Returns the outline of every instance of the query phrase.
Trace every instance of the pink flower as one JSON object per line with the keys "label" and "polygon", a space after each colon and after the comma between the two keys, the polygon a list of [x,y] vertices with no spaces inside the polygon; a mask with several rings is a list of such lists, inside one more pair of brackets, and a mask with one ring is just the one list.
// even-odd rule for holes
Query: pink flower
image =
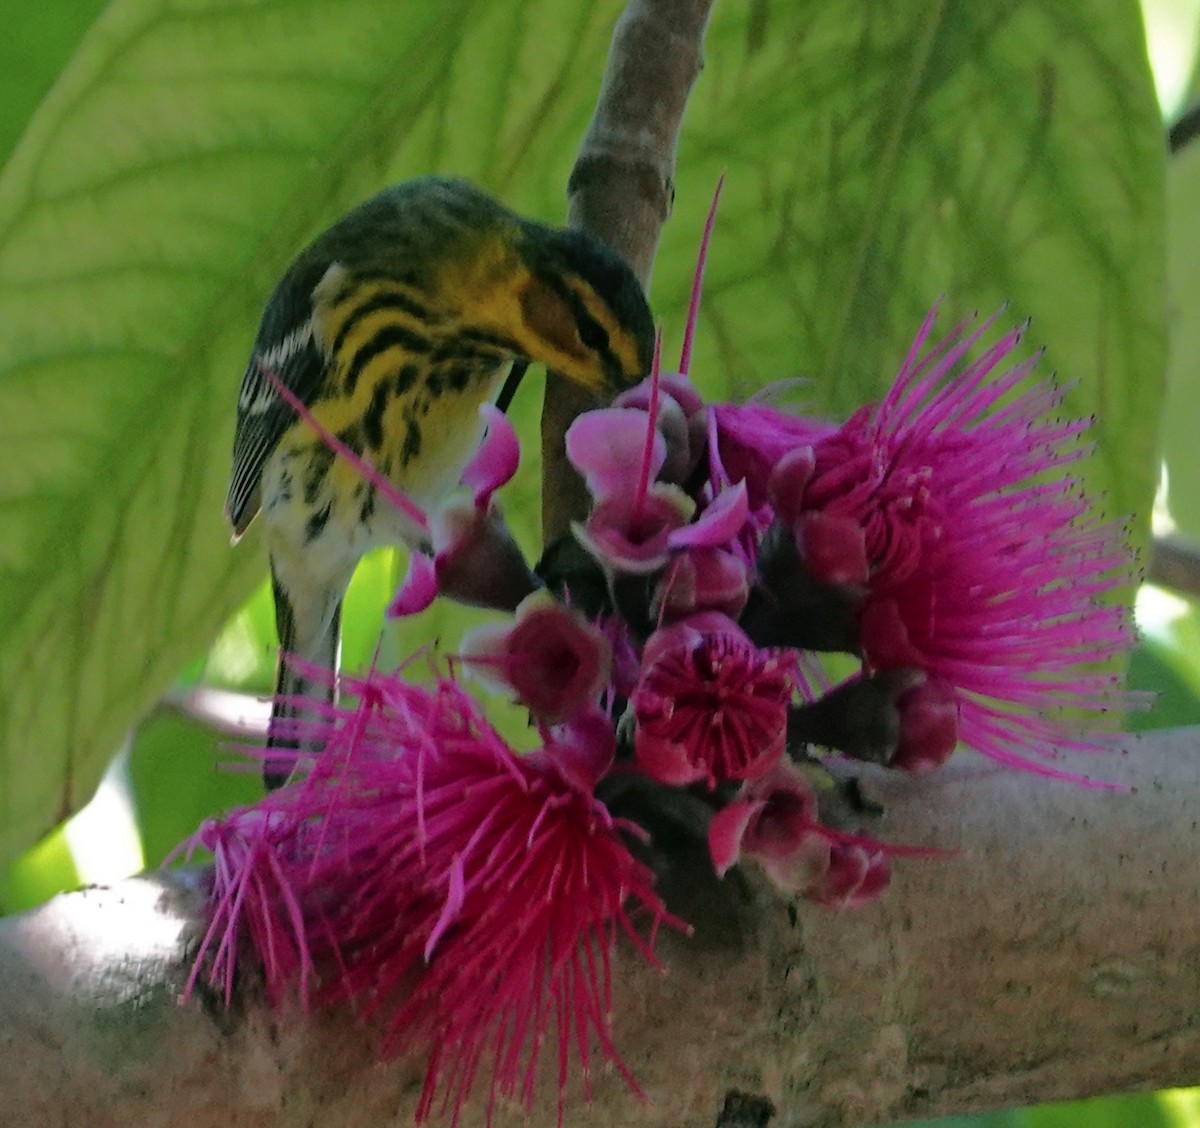
{"label": "pink flower", "polygon": [[611,1039],[613,954],[619,934],[651,961],[655,931],[662,921],[681,928],[654,892],[652,873],[628,850],[626,835],[642,836],[638,827],[613,817],[591,792],[612,761],[615,740],[609,720],[596,711],[582,711],[527,757],[515,754],[456,682],[442,677],[431,690],[374,672],[364,679],[343,679],[357,705],[326,708],[325,749],[301,778],[221,824],[206,824],[197,838],[217,855],[211,924],[193,972],[230,991],[237,940],[244,935],[265,968],[272,999],[296,985],[305,1004],[318,973],[325,984],[310,994],[317,1004],[349,999],[384,1022],[383,1054],[423,1050],[428,1062],[418,1121],[448,1107],[454,1124],[482,1072],[489,1090],[487,1121],[497,1096],[532,1103],[543,1047],[549,1038],[561,1094],[576,1059],[587,1087],[593,1052],[612,1063],[636,1092],[637,1085]]}
{"label": "pink flower", "polygon": [[1096,749],[1097,738],[1079,735],[1064,719],[1068,714],[1098,714],[1123,703],[1114,679],[1088,666],[1131,645],[1126,611],[1101,599],[1130,578],[1130,560],[1118,527],[1101,523],[1067,468],[1081,457],[1085,422],[1045,417],[1061,406],[1062,392],[1049,383],[1027,384],[1037,357],[996,373],[1017,346],[1023,331],[1014,330],[958,371],[994,318],[968,337],[961,329],[922,355],[934,318],[929,314],[891,391],[879,405],[861,409],[839,431],[780,461],[772,480],[770,497],[811,574],[830,584],[852,588],[863,596],[858,617],[862,650],[867,671],[914,668],[957,694],[960,740],[998,761],[1057,777],[1078,778],[1029,757],[1051,754],[1051,746]]}
{"label": "pink flower", "polygon": [[807,447],[835,432],[836,426],[826,421],[789,413],[766,403],[753,402],[745,404],[715,404],[710,407],[710,458],[715,476],[725,481],[746,480],[752,507],[757,508],[768,502],[768,488],[774,468],[784,456],[798,448]]}
{"label": "pink flower", "polygon": [[213,853],[209,922],[183,992],[186,1001],[201,978],[230,1004],[242,943],[247,940],[260,957],[267,999],[279,1005],[293,984],[299,987],[301,1002],[307,1004],[312,964],[294,868],[293,843],[297,825],[267,800],[262,806],[240,809],[219,820],[206,820],[193,837],[178,849],[190,860],[199,848]]}
{"label": "pink flower", "polygon": [[899,714],[899,739],[890,766],[918,773],[931,771],[942,765],[952,754],[958,742],[959,716],[960,709],[958,695],[947,682],[934,679],[923,681],[901,694],[896,704]]}
{"label": "pink flower", "polygon": [[439,594],[468,606],[511,611],[538,585],[496,502],[481,510],[469,500],[451,500],[435,511],[430,520],[433,558],[419,551],[411,554],[407,575],[387,611],[390,618],[404,617],[424,611]]}
{"label": "pink flower", "polygon": [[[652,874],[630,852],[622,835],[637,829],[614,819],[589,790],[611,756],[611,728],[586,722],[565,731],[561,753],[552,742],[530,757],[514,754],[455,683],[442,681],[422,721],[421,754],[389,759],[370,730],[360,729],[345,766],[343,811],[332,820],[345,826],[321,862],[320,883],[335,893],[323,908],[324,933],[337,943],[325,962],[342,970],[323,997],[357,999],[367,1014],[383,1014],[386,1054],[424,1047],[430,1056],[417,1119],[449,1105],[455,1122],[480,1070],[491,1074],[488,1114],[497,1095],[531,1104],[544,1040],[553,1035],[560,1091],[568,1079],[571,1056],[577,1055],[587,1084],[593,1045],[637,1089],[611,1038],[611,959],[617,936],[624,933],[649,960],[655,927],[668,917],[652,886]],[[647,940],[638,932],[632,915],[641,909],[651,922]],[[399,715],[388,717],[387,745],[406,721]]]}
{"label": "pink flower", "polygon": [[823,879],[829,867],[830,840],[818,831],[817,797],[807,777],[787,760],[780,760],[763,776],[746,784],[736,798],[713,816],[709,830],[709,848],[717,875],[721,877],[745,856],[758,864],[781,892],[801,894]]}
{"label": "pink flower", "polygon": [[818,904],[837,909],[859,909],[878,898],[890,883],[891,866],[887,848],[881,844],[864,840],[833,842],[830,847],[828,867],[821,880],[813,884],[805,893],[806,898]]}
{"label": "pink flower", "polygon": [[511,690],[517,700],[542,721],[556,723],[596,702],[602,688],[608,682],[612,660],[611,648],[603,633],[578,613],[543,591],[532,594],[521,603],[511,624],[489,624],[470,633],[463,639],[462,654],[467,669],[498,688]]}
{"label": "pink flower", "polygon": [[778,889],[832,908],[845,909],[861,907],[880,896],[890,880],[888,848],[868,838],[846,834],[819,824],[816,793],[805,774],[788,761],[780,761],[765,776],[748,782],[733,801],[714,815],[709,828],[709,849],[719,877],[744,858],[757,864]]}
{"label": "pink flower", "polygon": [[607,572],[631,575],[650,575],[662,569],[669,561],[672,535],[678,531],[686,529],[695,507],[691,499],[677,487],[662,483],[654,483],[643,493],[614,494],[596,503],[586,522],[573,525],[576,538]]}
{"label": "pink flower", "polygon": [[679,786],[704,779],[711,788],[721,781],[751,778],[768,771],[784,750],[788,705],[797,687],[795,660],[779,652],[759,650],[728,617],[712,613],[690,617],[678,624],[660,629],[648,640],[643,655],[642,675],[630,701],[636,721],[635,750],[640,767],[660,782]]}
{"label": "pink flower", "polygon": [[[683,408],[673,396],[662,394],[656,345],[655,364],[648,384],[636,396],[647,408],[624,406],[583,413],[572,425],[565,436],[568,459],[583,476],[595,503],[587,521],[573,525],[576,538],[609,575],[651,575],[665,567],[672,553],[687,549],[721,547],[738,539],[750,517],[745,483],[712,488],[698,501],[674,483],[685,478],[693,455]],[[669,459],[675,464],[669,481],[658,480]],[[678,377],[679,392],[686,400],[687,381]],[[663,432],[664,406],[668,425]]]}

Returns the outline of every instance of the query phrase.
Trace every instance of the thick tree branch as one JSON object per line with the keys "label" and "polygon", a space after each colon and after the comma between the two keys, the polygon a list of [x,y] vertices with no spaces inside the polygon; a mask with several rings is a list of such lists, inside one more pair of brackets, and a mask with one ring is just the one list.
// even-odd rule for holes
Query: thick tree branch
{"label": "thick tree branch", "polygon": [[[617,962],[616,1038],[651,1100],[641,1105],[611,1071],[596,1077],[591,1107],[572,1093],[567,1121],[575,1128],[617,1124],[710,1128],[737,1110],[777,1108],[779,1124],[862,1125],[908,1115],[970,1112],[1008,1104],[1190,1083],[1200,1078],[1200,830],[1200,729],[1137,739],[1103,767],[1137,789],[1132,795],[1086,790],[967,761],[933,777],[913,779],[873,773],[866,789],[888,809],[874,830],[894,841],[936,845],[956,852],[948,859],[901,859],[893,886],[879,904],[857,914],[836,915],[803,903],[792,909],[740,878],[717,884],[701,851],[670,849],[660,879],[671,905],[696,925],[694,938],[667,936],[660,945],[669,973],[657,974],[624,947]],[[245,982],[229,1012],[213,1001],[177,1002],[203,912],[186,880],[151,876],[65,896],[0,926],[0,1121],[17,1124],[256,1126],[320,1123],[324,1127],[411,1123],[419,1062],[374,1063],[369,1033],[348,1013],[275,1016]],[[530,1122],[554,1123],[554,1094],[546,1093]],[[525,1124],[523,1111],[503,1109],[496,1127]],[[483,1122],[477,1104],[468,1110],[463,1128]]]}
{"label": "thick tree branch", "polygon": [[[701,66],[702,43],[712,0],[630,0],[616,28],[594,118],[583,141],[569,184],[569,223],[595,233],[625,257],[644,286],[648,286],[659,235],[670,210],[677,141],[684,108]],[[551,373],[548,378],[542,420],[543,480],[543,538],[547,544],[568,530],[571,521],[586,516],[588,501],[581,482],[565,458],[563,437],[575,415],[596,405],[584,391]]]}

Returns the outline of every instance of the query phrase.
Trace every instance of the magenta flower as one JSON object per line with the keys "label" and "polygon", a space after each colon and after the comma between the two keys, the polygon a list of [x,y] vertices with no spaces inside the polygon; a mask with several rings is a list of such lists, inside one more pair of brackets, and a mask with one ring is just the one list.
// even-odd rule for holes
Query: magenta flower
{"label": "magenta flower", "polygon": [[[406,746],[421,753],[388,756],[409,721],[401,711],[358,728],[347,750],[339,808],[326,816],[330,845],[317,861],[317,882],[328,891],[320,937],[333,938],[323,962],[340,972],[321,997],[358,1000],[366,1013],[384,1016],[386,1054],[423,1047],[430,1056],[417,1119],[449,1107],[455,1123],[480,1071],[490,1073],[488,1114],[497,1095],[531,1104],[543,1045],[552,1036],[560,1092],[576,1055],[587,1083],[593,1046],[637,1089],[611,1038],[612,950],[622,932],[649,960],[656,925],[670,919],[653,889],[652,873],[631,855],[622,834],[637,829],[614,819],[589,791],[611,757],[612,728],[586,719],[564,731],[561,755],[552,742],[531,757],[514,754],[455,683],[443,680],[423,704],[419,733],[410,733]],[[632,917],[645,911],[650,933],[644,940]]]}
{"label": "magenta flower", "polygon": [[918,773],[931,771],[945,763],[955,749],[958,739],[960,705],[958,695],[946,681],[924,680],[901,694],[896,704],[899,715],[899,737],[896,750],[890,761],[890,766]]}
{"label": "magenta flower", "polygon": [[1027,384],[1037,357],[996,373],[1022,339],[1015,329],[956,374],[993,319],[967,337],[961,328],[922,356],[934,320],[929,314],[891,391],[879,405],[862,409],[834,434],[788,456],[775,469],[770,494],[778,516],[792,529],[800,556],[816,578],[859,591],[861,647],[868,672],[914,668],[957,695],[959,739],[1000,762],[1058,777],[1078,778],[1033,759],[1055,746],[1098,748],[1097,738],[1079,735],[1062,718],[1068,713],[1099,713],[1123,703],[1112,679],[1087,665],[1128,646],[1132,637],[1124,609],[1100,600],[1130,577],[1130,559],[1117,526],[1101,523],[1067,468],[1081,456],[1086,422],[1045,418],[1062,404],[1062,392],[1049,383]]}
{"label": "magenta flower", "polygon": [[747,484],[751,505],[756,509],[767,503],[769,482],[776,465],[789,453],[799,448],[808,447],[835,432],[836,426],[826,421],[790,413],[765,403],[752,402],[745,404],[715,404],[710,407],[710,461],[715,477],[726,482],[744,480]]}
{"label": "magenta flower", "polygon": [[800,895],[823,879],[829,867],[830,840],[818,831],[817,797],[811,784],[802,771],[786,760],[780,760],[763,776],[746,784],[736,798],[713,816],[709,830],[709,849],[717,875],[721,877],[744,857],[757,863],[780,891]]}
{"label": "magenta flower", "polygon": [[761,650],[725,615],[711,613],[694,616],[659,630],[645,644],[641,676],[630,703],[636,720],[635,751],[639,765],[647,774],[664,783],[682,785],[702,780],[712,787],[723,781],[753,778],[768,771],[782,753],[786,738],[788,706],[797,687],[796,660],[781,652]]}
{"label": "magenta flower", "polygon": [[611,672],[612,648],[602,632],[578,613],[545,592],[536,592],[521,603],[511,623],[489,624],[472,632],[463,639],[462,656],[468,670],[498,689],[508,690],[540,720],[556,723],[595,703]]}
{"label": "magenta flower", "polygon": [[888,851],[884,844],[863,840],[833,842],[830,847],[828,868],[820,881],[813,884],[805,894],[808,899],[831,908],[840,909],[860,908],[879,898],[890,882],[891,869]]}
{"label": "magenta flower", "polygon": [[819,823],[816,792],[803,772],[787,761],[780,761],[765,775],[746,784],[736,799],[714,815],[709,827],[709,850],[719,877],[744,859],[756,863],[779,890],[832,908],[847,909],[866,906],[883,892],[890,880],[888,848],[870,838],[846,834]]}
{"label": "magenta flower", "polygon": [[292,985],[298,986],[301,1003],[307,1005],[312,963],[297,883],[294,846],[297,824],[286,813],[265,802],[262,806],[238,810],[219,820],[206,820],[195,834],[173,854],[184,853],[189,861],[200,848],[213,853],[213,868],[209,890],[210,920],[183,992],[185,1001],[201,978],[222,995],[229,1006],[243,940],[247,940],[260,957],[266,998],[278,1006]]}
{"label": "magenta flower", "polygon": [[698,612],[718,611],[735,620],[745,607],[749,596],[749,569],[741,557],[725,549],[716,547],[701,547],[677,553],[658,586],[655,611],[660,611],[665,621],[672,622]]}
{"label": "magenta flower", "polygon": [[687,928],[667,912],[653,888],[653,874],[631,854],[625,838],[645,836],[638,826],[613,817],[592,792],[613,761],[615,738],[610,720],[596,709],[579,711],[566,725],[547,729],[544,746],[525,757],[514,753],[455,681],[443,677],[428,689],[373,670],[367,677],[342,679],[355,705],[325,706],[324,750],[299,777],[251,808],[204,826],[189,845],[211,848],[218,860],[210,900],[212,915],[188,988],[203,974],[229,998],[239,942],[245,939],[262,964],[273,1001],[295,987],[303,1004],[353,1001],[364,1015],[383,1019],[383,1055],[414,1050],[428,1055],[418,1122],[447,1109],[454,1125],[481,1075],[490,1093],[484,1118],[490,1123],[496,1097],[513,1098],[531,1106],[547,1041],[561,1095],[576,1062],[587,1090],[594,1053],[611,1064],[640,1093],[612,1038],[612,974],[616,939],[622,934],[651,962],[658,924]]}

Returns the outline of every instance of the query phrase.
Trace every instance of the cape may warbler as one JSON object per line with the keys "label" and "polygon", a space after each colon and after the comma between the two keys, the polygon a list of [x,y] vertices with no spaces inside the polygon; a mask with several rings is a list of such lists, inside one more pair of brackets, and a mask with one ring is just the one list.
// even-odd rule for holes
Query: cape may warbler
{"label": "cape may warbler", "polygon": [[[274,389],[268,370],[312,411],[313,417],[427,511],[454,487],[481,437],[480,405],[494,396],[514,362],[537,361],[597,393],[616,393],[648,372],[653,350],[652,318],[642,291],[630,268],[602,243],[580,231],[556,229],[520,218],[465,181],[429,177],[390,187],[354,210],[317,238],[288,269],[268,301],[240,389],[227,513],[237,540],[261,509],[270,561],[281,652],[269,745],[304,748],[301,697],[332,697],[332,686],[291,666],[289,655],[332,671],[337,665],[342,600],[356,563],[377,544],[420,544],[421,531],[303,422]],[[266,764],[269,783],[284,774]]]}

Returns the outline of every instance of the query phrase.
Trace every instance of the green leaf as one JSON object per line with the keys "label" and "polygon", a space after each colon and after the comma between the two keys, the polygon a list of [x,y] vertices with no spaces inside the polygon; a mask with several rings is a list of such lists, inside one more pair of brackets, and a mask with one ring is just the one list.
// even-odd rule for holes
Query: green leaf
{"label": "green leaf", "polygon": [[[1031,340],[1048,346],[1043,368],[1079,385],[1068,404],[1078,415],[1097,414],[1098,455],[1086,473],[1114,514],[1135,513],[1143,537],[1154,483],[1164,358],[1163,145],[1138,6],[1131,2],[974,4],[961,0],[885,6],[842,3],[761,6],[762,24],[752,41],[735,5],[717,7],[702,83],[689,110],[679,181],[680,212],[664,240],[661,261],[687,260],[717,175],[727,170],[702,319],[708,334],[696,371],[715,388],[742,393],[784,376],[809,377],[813,405],[843,415],[889,384],[924,313],[942,296],[945,328],[976,308],[988,314],[1007,300],[1012,319],[1033,318]],[[681,305],[683,279],[663,272],[660,307]]]}
{"label": "green leaf", "polygon": [[[1169,593],[1160,593],[1158,599],[1163,612],[1155,615],[1145,614],[1139,624],[1148,663],[1143,665],[1142,686],[1163,693],[1164,726],[1174,724],[1192,724],[1200,721],[1200,610],[1195,601],[1181,599]],[[1151,680],[1153,668],[1149,662],[1161,667],[1161,685]]]}
{"label": "green leaf", "polygon": [[1164,453],[1168,482],[1168,503],[1170,514],[1182,532],[1194,540],[1200,540],[1200,459],[1197,452],[1197,406],[1200,402],[1200,215],[1195,203],[1200,197],[1200,142],[1194,142],[1171,158],[1167,180],[1169,231],[1168,256],[1171,314],[1170,353],[1164,414]]}
{"label": "green leaf", "polygon": [[[0,708],[7,721],[0,748],[0,853],[29,843],[90,793],[111,748],[261,579],[265,561],[253,536],[231,553],[221,517],[236,388],[262,300],[299,244],[338,211],[392,179],[437,170],[468,174],[532,215],[562,217],[566,177],[593,105],[619,1],[412,0],[220,0],[115,0],[47,99],[0,178],[0,434],[8,454],[0,471]],[[1161,141],[1135,4],[1123,1],[865,6],[844,1],[819,5],[718,5],[680,151],[678,213],[665,230],[652,297],[676,342],[701,220],[719,172],[728,172],[695,371],[709,392],[744,392],[785,376],[813,376],[812,405],[843,413],[888,381],[928,305],[945,293],[947,326],[962,310],[1011,300],[1066,379],[1081,380],[1073,408],[1103,407],[1093,483],[1110,491],[1113,511],[1142,511],[1149,496],[1162,359]],[[530,475],[507,503],[535,544],[537,483]],[[528,425],[537,405],[526,391],[517,413]]]}
{"label": "green leaf", "polygon": [[1129,720],[1130,730],[1140,731],[1200,724],[1200,694],[1197,690],[1195,671],[1186,669],[1186,658],[1166,641],[1147,637],[1131,656],[1128,681],[1131,689],[1155,694],[1151,710],[1131,714]]}
{"label": "green leaf", "polygon": [[7,866],[0,869],[0,915],[14,914],[32,908],[58,893],[79,887],[80,882],[64,826],[59,827]]}
{"label": "green leaf", "polygon": [[8,155],[32,113],[104,5],[107,0],[57,0],[51,5],[8,5],[4,13],[4,37],[0,47],[0,162]]}
{"label": "green leaf", "polygon": [[[230,741],[194,719],[163,707],[154,711],[139,728],[130,750],[129,771],[133,794],[138,798],[136,817],[147,867],[158,866],[213,810],[225,810],[237,805],[249,803],[262,794],[259,774],[249,762],[238,764],[237,752],[228,746]],[[235,765],[241,770],[224,770]]]}
{"label": "green leaf", "polygon": [[1131,1124],[1142,1128],[1172,1128],[1173,1119],[1163,1108],[1156,1094],[1146,1093],[1125,1096],[1093,1099],[1038,1107],[1024,1111],[1022,1124],[1024,1128],[1067,1128],[1073,1124],[1082,1128],[1128,1128]]}
{"label": "green leaf", "polygon": [[7,452],[0,484],[0,710],[6,721],[0,749],[0,854],[31,842],[88,797],[121,736],[258,580],[263,563],[253,543],[230,553],[221,517],[236,389],[262,297],[304,237],[378,178],[380,162],[403,142],[449,64],[469,5],[441,0],[221,4],[117,0],[93,29],[32,122],[0,179],[0,436]]}

